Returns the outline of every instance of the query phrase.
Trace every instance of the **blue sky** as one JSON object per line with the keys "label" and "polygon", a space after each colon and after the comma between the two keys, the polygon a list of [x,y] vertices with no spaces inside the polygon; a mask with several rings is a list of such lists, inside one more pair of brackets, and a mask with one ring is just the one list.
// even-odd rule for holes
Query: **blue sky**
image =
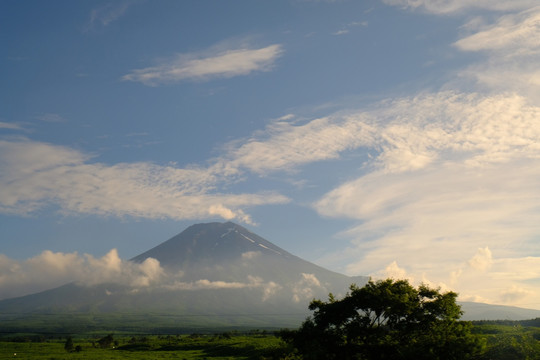
{"label": "blue sky", "polygon": [[0,31],[3,46],[0,67],[0,298],[26,294],[87,276],[81,273],[126,266],[126,260],[160,243],[194,223],[232,220],[295,254],[330,269],[352,275],[403,277],[459,292],[462,299],[540,309],[540,99],[539,95],[540,9],[535,0],[445,1],[428,0],[334,1],[249,1],[4,1],[0,3]]}

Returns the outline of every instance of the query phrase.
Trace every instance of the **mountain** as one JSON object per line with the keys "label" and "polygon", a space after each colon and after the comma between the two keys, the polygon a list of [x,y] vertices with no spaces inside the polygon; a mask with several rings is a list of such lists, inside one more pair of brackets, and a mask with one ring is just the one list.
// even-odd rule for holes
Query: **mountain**
{"label": "mountain", "polygon": [[146,283],[130,282],[90,284],[71,283],[57,288],[22,297],[0,301],[0,319],[9,315],[32,314],[34,319],[44,314],[82,315],[87,314],[103,319],[120,316],[125,323],[153,316],[153,321],[165,326],[213,327],[234,326],[279,327],[297,327],[309,313],[307,306],[313,298],[326,298],[330,292],[338,296],[344,295],[352,283],[362,286],[369,279],[365,277],[351,277],[328,270],[297,257],[237,224],[226,222],[193,225],[167,241],[133,258],[130,262],[142,269],[153,269],[161,275]]}
{"label": "mountain", "polygon": [[[75,332],[110,329],[127,331],[166,332],[222,328],[255,327],[261,328],[298,327],[308,314],[308,303],[314,298],[326,299],[330,291],[338,298],[344,295],[352,283],[361,286],[367,282],[368,277],[351,277],[327,270],[292,254],[237,224],[227,222],[199,224],[191,226],[179,234],[130,260],[127,274],[114,281],[87,284],[72,283],[31,295],[0,301],[0,321],[4,329],[23,331],[36,328],[51,332],[68,331]],[[473,303],[461,303],[465,314],[463,318],[468,320],[529,319],[540,317],[540,311]]]}

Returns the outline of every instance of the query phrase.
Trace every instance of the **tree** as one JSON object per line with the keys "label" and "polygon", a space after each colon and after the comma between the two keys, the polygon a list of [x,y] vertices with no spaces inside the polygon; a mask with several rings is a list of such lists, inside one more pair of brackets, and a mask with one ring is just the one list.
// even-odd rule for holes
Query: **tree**
{"label": "tree", "polygon": [[68,352],[72,352],[74,349],[74,345],[73,340],[71,336],[68,336],[64,345],[64,349]]}
{"label": "tree", "polygon": [[443,359],[468,359],[477,355],[482,349],[481,341],[470,333],[471,323],[457,321],[462,314],[460,306],[456,304],[457,293],[451,292],[442,293],[437,289],[432,289],[425,285],[420,285],[417,290],[405,280],[389,279],[375,282],[370,281],[362,288],[352,285],[348,294],[342,300],[337,300],[330,293],[328,302],[314,299],[308,307],[315,313],[302,324],[299,330],[282,333],[282,338],[292,344],[305,359],[428,359],[432,360]]}
{"label": "tree", "polygon": [[98,340],[98,344],[99,344],[101,348],[108,348],[112,346],[114,340],[112,334],[108,334],[108,335]]}

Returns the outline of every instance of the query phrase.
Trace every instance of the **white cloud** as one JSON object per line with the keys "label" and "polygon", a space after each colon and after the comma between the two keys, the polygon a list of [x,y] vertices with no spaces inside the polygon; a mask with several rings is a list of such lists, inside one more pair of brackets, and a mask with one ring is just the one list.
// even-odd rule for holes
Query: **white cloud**
{"label": "white cloud", "polygon": [[157,259],[149,258],[140,264],[121,260],[115,248],[100,258],[96,258],[91,255],[85,254],[54,252],[47,250],[32,258],[22,261],[12,260],[0,253],[0,299],[25,295],[63,285],[67,283],[74,282],[84,285],[93,285],[103,283],[116,283],[134,287],[134,288],[147,287],[159,282],[165,275]]}
{"label": "white cloud", "polygon": [[247,282],[241,282],[211,281],[207,279],[203,279],[191,282],[175,281],[171,283],[165,283],[161,285],[161,287],[169,290],[185,290],[192,291],[210,289],[246,289],[244,288],[262,289],[262,301],[265,301],[276,294],[282,287],[282,286],[272,281],[266,282],[260,277],[248,276]]}
{"label": "white cloud", "polygon": [[123,16],[128,9],[138,1],[132,0],[123,0],[121,1],[110,2],[91,11],[89,20],[85,27],[85,31],[89,31],[96,28],[96,26],[100,26],[105,27],[118,19]]}
{"label": "white cloud", "polygon": [[407,271],[399,266],[396,261],[391,262],[385,269],[372,275],[376,279],[385,279],[389,278],[394,279],[406,279],[410,281],[408,282],[414,283],[414,279],[408,275]]}
{"label": "white cloud", "polygon": [[493,263],[492,254],[488,247],[483,248],[479,248],[477,253],[474,257],[470,259],[468,263],[471,268],[476,269],[481,271],[485,271],[489,269]]}
{"label": "white cloud", "polygon": [[52,113],[45,113],[35,117],[36,119],[47,122],[64,122],[66,121],[63,117],[58,114]]}
{"label": "white cloud", "polygon": [[316,292],[318,292],[323,289],[326,294],[327,291],[321,284],[314,274],[301,273],[302,278],[294,284],[292,288],[293,295],[292,300],[297,303],[299,302],[313,299]]}
{"label": "white cloud", "polygon": [[183,273],[174,274],[166,273],[157,259],[147,258],[144,262],[139,263],[123,260],[119,257],[116,248],[101,257],[96,258],[88,254],[54,252],[47,250],[32,258],[22,261],[13,260],[0,253],[0,299],[22,296],[57,287],[72,282],[85,286],[89,286],[101,284],[118,284],[130,287],[133,294],[143,289],[186,290],[191,291],[209,289],[259,289],[261,293],[261,300],[266,301],[284,287],[272,281],[265,282],[261,277],[248,276],[245,282],[232,281],[232,282],[203,279],[187,282],[181,280]]}
{"label": "white cloud", "polygon": [[540,7],[536,7],[529,10],[516,14],[505,15],[501,17],[493,24],[485,25],[482,20],[479,24],[468,25],[464,28],[472,28],[473,33],[462,38],[454,44],[459,50],[481,52],[488,56],[487,60],[471,65],[459,73],[463,79],[473,79],[478,84],[489,91],[510,92],[508,91],[518,92],[536,101],[540,100],[539,92],[540,88],[540,72],[537,66],[537,59],[540,52],[540,28],[538,24],[540,20]]}
{"label": "white cloud", "polygon": [[498,20],[496,24],[490,25],[471,35],[458,40],[455,44],[460,50],[469,51],[504,51],[511,57],[533,54],[537,54],[540,49],[540,40],[538,36],[540,32],[540,28],[538,24],[540,21],[540,6],[517,14],[512,14],[503,16]]}
{"label": "white cloud", "polygon": [[[369,164],[364,165],[365,174],[330,191],[315,204],[315,208],[323,216],[357,218],[358,225],[343,234],[353,239],[353,247],[340,254],[342,261],[349,262],[347,272],[353,274],[400,273],[400,269],[407,268],[407,275],[417,279],[424,278],[451,284],[450,273],[454,272],[453,281],[464,278],[458,271],[464,261],[463,254],[470,254],[482,249],[468,264],[491,275],[497,272],[497,262],[490,258],[492,251],[497,251],[500,258],[522,258],[534,249],[534,236],[540,232],[540,212],[537,205],[540,198],[540,122],[540,108],[532,105],[526,98],[516,95],[498,95],[460,94],[452,91],[387,101],[374,109],[347,116],[349,120],[365,121],[370,126],[372,139],[364,140],[363,145],[377,152]],[[494,302],[502,297],[501,292],[483,296]],[[381,264],[395,263],[395,267],[381,269]],[[513,241],[520,242],[520,247],[511,247]],[[508,286],[518,279],[506,279]]]}
{"label": "white cloud", "polygon": [[437,14],[445,14],[462,12],[473,9],[479,9],[495,11],[513,11],[526,9],[537,5],[536,0],[477,0],[473,1],[469,0],[381,0],[386,4],[394,6],[398,6],[407,9],[421,9],[427,12]]}
{"label": "white cloud", "polygon": [[242,259],[247,260],[252,260],[257,258],[261,256],[262,253],[259,251],[248,251],[250,252],[245,252],[241,254]]}
{"label": "white cloud", "polygon": [[254,49],[247,47],[243,47],[223,50],[217,47],[203,54],[181,54],[157,66],[140,69],[135,70],[123,77],[124,80],[135,81],[151,86],[174,82],[178,82],[186,80],[206,80],[214,78],[228,78],[243,75],[247,75],[256,71],[267,71],[271,70],[275,62],[283,53],[283,49],[281,45],[275,44],[262,48]]}
{"label": "white cloud", "polygon": [[318,161],[338,158],[341,152],[353,149],[365,144],[371,143],[373,127],[368,123],[360,120],[335,117],[328,117],[313,120],[303,125],[297,125],[284,121],[277,121],[269,125],[261,137],[254,137],[244,144],[229,151],[230,160],[227,164],[234,169],[245,168],[257,173],[262,174],[273,171],[284,170],[290,170],[297,166]]}
{"label": "white cloud", "polygon": [[13,123],[1,122],[0,120],[0,129],[18,130],[23,130],[23,129],[19,124]]}
{"label": "white cloud", "polygon": [[85,213],[90,214],[152,218],[197,219],[219,216],[227,220],[234,219],[250,223],[252,219],[241,209],[245,207],[266,204],[282,203],[288,200],[284,196],[273,193],[247,194],[221,194],[215,191],[216,186],[228,180],[224,174],[216,173],[217,168],[178,168],[171,166],[162,166],[149,163],[122,163],[111,165],[91,162],[91,158],[87,155],[72,149],[24,139],[0,141],[0,211],[9,214],[30,214],[52,204],[60,207],[60,211],[67,214]]}

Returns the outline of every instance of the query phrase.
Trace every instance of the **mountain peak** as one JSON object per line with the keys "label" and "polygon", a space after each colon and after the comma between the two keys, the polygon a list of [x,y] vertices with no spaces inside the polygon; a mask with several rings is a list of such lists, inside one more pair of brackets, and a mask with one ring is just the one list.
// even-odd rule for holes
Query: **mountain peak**
{"label": "mountain peak", "polygon": [[158,260],[163,267],[170,267],[183,268],[187,264],[217,264],[237,260],[247,253],[260,253],[266,256],[276,256],[289,257],[293,256],[288,252],[241,226],[232,222],[219,223],[213,222],[196,224],[189,227],[182,232],[159,245],[131,259],[135,262],[141,262],[150,257]]}

